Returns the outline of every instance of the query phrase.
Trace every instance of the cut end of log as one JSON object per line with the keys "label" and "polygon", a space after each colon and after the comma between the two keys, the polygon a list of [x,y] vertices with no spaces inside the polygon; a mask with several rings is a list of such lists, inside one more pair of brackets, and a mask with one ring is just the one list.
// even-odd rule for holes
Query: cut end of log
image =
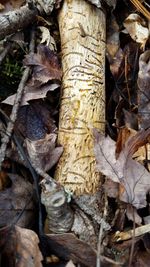
{"label": "cut end of log", "polygon": [[61,40],[63,77],[62,84],[62,93],[59,123],[58,143],[62,145],[64,149],[63,155],[61,157],[56,170],[55,178],[66,188],[78,195],[86,193],[91,194],[95,193],[101,185],[100,175],[96,169],[96,164],[94,152],[94,144],[92,130],[94,128],[104,132],[105,128],[105,48],[105,15],[101,10],[83,0],[73,0],[71,1],[65,1],[61,10],[58,18]]}

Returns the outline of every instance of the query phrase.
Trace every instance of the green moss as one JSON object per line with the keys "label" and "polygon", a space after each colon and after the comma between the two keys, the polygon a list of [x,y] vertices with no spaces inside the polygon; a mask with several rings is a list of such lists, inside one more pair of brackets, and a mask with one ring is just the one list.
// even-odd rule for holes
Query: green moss
{"label": "green moss", "polygon": [[13,60],[7,57],[5,63],[3,65],[2,72],[1,72],[3,79],[7,81],[8,84],[15,84],[19,82],[17,81],[19,81],[22,74],[22,68],[18,63],[18,62],[11,61]]}

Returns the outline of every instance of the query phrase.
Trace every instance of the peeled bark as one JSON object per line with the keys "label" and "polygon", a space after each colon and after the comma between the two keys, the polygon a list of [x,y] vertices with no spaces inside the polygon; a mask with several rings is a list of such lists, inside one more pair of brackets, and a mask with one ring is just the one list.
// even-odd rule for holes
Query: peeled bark
{"label": "peeled bark", "polygon": [[62,66],[63,70],[62,91],[59,125],[58,143],[62,145],[64,150],[57,167],[55,177],[64,187],[72,191],[77,195],[80,195],[86,193],[95,193],[101,184],[100,175],[96,169],[96,163],[93,148],[93,137],[92,130],[95,126],[99,131],[104,131],[105,127],[105,82],[104,78],[105,72],[105,15],[101,9],[99,9],[83,0],[66,0],[63,4],[58,19],[60,31],[62,55]]}

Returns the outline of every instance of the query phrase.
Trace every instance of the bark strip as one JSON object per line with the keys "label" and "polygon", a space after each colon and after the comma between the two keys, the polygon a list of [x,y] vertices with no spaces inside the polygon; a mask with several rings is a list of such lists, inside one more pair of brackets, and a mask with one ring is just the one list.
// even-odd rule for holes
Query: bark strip
{"label": "bark strip", "polygon": [[61,105],[59,123],[58,143],[62,145],[64,149],[63,154],[59,161],[55,176],[56,180],[57,180],[68,189],[79,195],[86,193],[95,193],[100,185],[100,175],[96,170],[95,158],[93,150],[93,141],[92,128],[95,127],[101,131],[104,131],[105,127],[105,82],[104,78],[105,72],[105,16],[103,11],[83,0],[65,0],[58,18],[61,39],[62,57],[63,76]]}

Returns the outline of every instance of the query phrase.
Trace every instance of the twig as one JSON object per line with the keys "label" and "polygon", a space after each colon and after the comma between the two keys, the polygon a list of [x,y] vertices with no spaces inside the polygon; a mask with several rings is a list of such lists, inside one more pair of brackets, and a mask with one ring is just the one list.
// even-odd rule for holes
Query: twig
{"label": "twig", "polygon": [[133,236],[133,235],[136,237],[142,236],[143,235],[149,232],[150,232],[150,224],[146,224],[148,225],[145,225],[135,228],[135,234],[136,235],[134,235],[134,231],[134,230],[130,230],[126,232],[121,232],[117,231],[113,237],[113,239],[112,237],[113,242],[119,242],[128,240],[132,238]]}
{"label": "twig", "polygon": [[26,4],[26,5],[17,10],[11,11],[1,16],[0,17],[0,40],[4,39],[5,37],[6,36],[16,32],[17,30],[21,29],[26,26],[30,23],[33,22],[36,18],[36,16],[38,13],[37,9],[32,5]]}
{"label": "twig", "polygon": [[11,47],[11,43],[8,43],[0,55],[0,66],[2,62],[6,56],[9,51]]}
{"label": "twig", "polygon": [[1,16],[0,17],[0,40],[4,39],[5,37],[6,36],[14,33],[18,30],[20,30],[24,28],[35,21],[39,13],[42,15],[46,13],[49,16],[54,7],[55,1],[33,0],[27,0],[27,4],[18,9],[8,12]]}
{"label": "twig", "polygon": [[[28,79],[30,73],[30,69],[28,66],[24,71],[23,75],[21,80],[17,91],[15,100],[10,117],[10,120],[7,126],[6,132],[2,139],[2,144],[0,150],[0,168],[1,170],[2,163],[5,157],[6,149],[7,149],[7,145],[12,134],[13,129],[14,125],[15,122],[17,117],[17,113],[19,108],[23,93],[25,85]],[[34,41],[35,43],[34,36],[35,34],[33,30],[32,29],[31,36],[30,49],[29,47],[30,52],[33,52],[34,50]]]}
{"label": "twig", "polygon": [[102,241],[103,231],[105,229],[103,223],[104,225],[104,222],[106,218],[107,213],[107,209],[108,203],[106,193],[105,195],[105,205],[103,215],[103,219],[100,226],[98,239],[97,250],[97,256],[96,263],[96,267],[101,267],[101,260],[100,262],[101,256],[101,245]]}
{"label": "twig", "polygon": [[[40,198],[39,187],[38,182],[39,184],[39,176],[36,172],[32,166],[32,165],[29,158],[26,154],[22,145],[21,144],[16,132],[14,128],[14,133],[12,135],[12,139],[16,145],[25,162],[32,175],[34,183],[36,195],[39,208],[39,234],[41,234],[43,233],[42,216],[41,203]],[[2,122],[7,125],[10,120],[10,119],[0,108],[0,115],[2,115]],[[17,222],[22,215],[22,212],[23,214],[25,208],[23,208],[23,209],[19,214],[15,222]]]}
{"label": "twig", "polygon": [[130,0],[132,3],[137,9],[139,11],[149,20],[150,20],[150,13],[142,4],[139,0]]}
{"label": "twig", "polygon": [[128,267],[131,267],[133,256],[134,249],[135,239],[135,215],[134,208],[132,208],[133,214],[133,233],[131,247],[129,259],[129,262]]}

